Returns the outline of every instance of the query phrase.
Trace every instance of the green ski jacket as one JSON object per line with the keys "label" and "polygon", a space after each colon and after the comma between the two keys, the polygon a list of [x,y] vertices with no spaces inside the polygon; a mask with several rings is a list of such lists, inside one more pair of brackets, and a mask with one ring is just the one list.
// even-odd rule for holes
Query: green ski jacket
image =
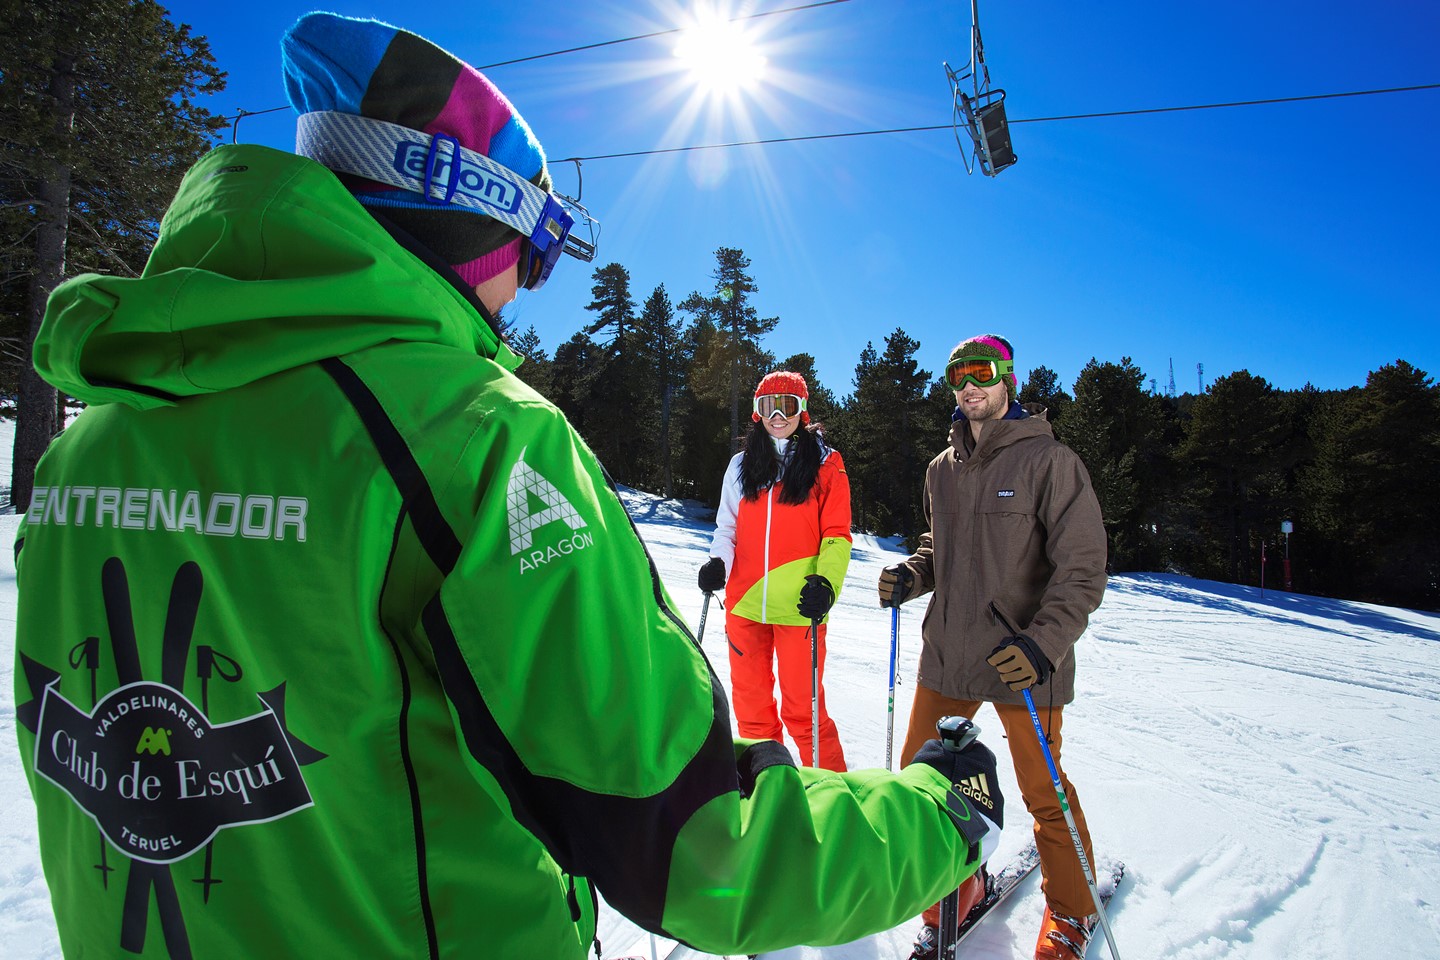
{"label": "green ski jacket", "polygon": [[35,347],[35,366],[48,381],[89,406],[45,454],[16,546],[19,589],[15,702],[20,749],[37,807],[41,855],[66,956],[583,958],[595,933],[596,891],[639,924],[714,953],[848,941],[912,917],[975,869],[975,855],[949,818],[950,784],[929,766],[845,774],[796,769],[774,744],[732,741],[726,696],[668,599],[642,543],[592,455],[558,411],[510,373],[520,360],[500,342],[471,292],[365,211],[321,165],[254,145],[212,151],[184,179],[143,277],[80,276],[55,292]]}

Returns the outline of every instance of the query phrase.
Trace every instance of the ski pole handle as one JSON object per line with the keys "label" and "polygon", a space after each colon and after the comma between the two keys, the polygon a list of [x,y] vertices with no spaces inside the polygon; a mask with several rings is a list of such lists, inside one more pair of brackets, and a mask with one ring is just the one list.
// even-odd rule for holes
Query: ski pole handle
{"label": "ski pole handle", "polygon": [[954,753],[962,752],[978,737],[980,730],[970,719],[960,716],[948,716],[940,719],[936,726],[941,745],[946,751]]}

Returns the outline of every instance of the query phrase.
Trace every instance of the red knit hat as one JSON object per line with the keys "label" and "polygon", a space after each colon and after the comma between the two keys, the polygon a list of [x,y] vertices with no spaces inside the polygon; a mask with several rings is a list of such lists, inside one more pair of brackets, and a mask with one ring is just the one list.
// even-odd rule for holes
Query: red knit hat
{"label": "red knit hat", "polygon": [[[794,372],[781,370],[772,372],[763,377],[755,391],[754,396],[789,394],[808,400],[808,387],[803,375]],[[801,424],[808,424],[810,420],[808,410],[801,410]],[[752,420],[757,421],[761,419],[758,413],[752,412]]]}

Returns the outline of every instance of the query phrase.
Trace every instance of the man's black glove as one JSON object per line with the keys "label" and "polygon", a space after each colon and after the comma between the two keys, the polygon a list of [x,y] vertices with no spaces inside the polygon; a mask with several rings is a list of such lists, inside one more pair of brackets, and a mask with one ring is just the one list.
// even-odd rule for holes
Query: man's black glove
{"label": "man's black glove", "polygon": [[723,560],[718,557],[712,557],[699,569],[698,580],[698,586],[704,593],[713,593],[720,590],[725,586],[726,578],[726,572]]}
{"label": "man's black glove", "polygon": [[1045,682],[1053,671],[1053,666],[1037,644],[1029,637],[1022,634],[1007,638],[993,650],[987,660],[998,672],[1002,681],[1015,691],[1021,691]]}
{"label": "man's black glove", "polygon": [[909,567],[902,563],[887,567],[882,570],[878,584],[881,607],[897,607],[905,601],[914,583],[914,576]]}
{"label": "man's black glove", "polygon": [[827,578],[820,575],[807,575],[805,585],[801,588],[797,608],[800,614],[810,620],[821,620],[828,612],[835,600],[834,590]]}
{"label": "man's black glove", "polygon": [[997,777],[996,759],[992,751],[977,739],[959,753],[944,749],[939,740],[929,740],[917,751],[912,762],[930,764],[950,781],[952,789],[947,799],[947,811],[959,831],[966,837],[976,855],[983,859],[996,846],[1003,824],[1003,799]]}

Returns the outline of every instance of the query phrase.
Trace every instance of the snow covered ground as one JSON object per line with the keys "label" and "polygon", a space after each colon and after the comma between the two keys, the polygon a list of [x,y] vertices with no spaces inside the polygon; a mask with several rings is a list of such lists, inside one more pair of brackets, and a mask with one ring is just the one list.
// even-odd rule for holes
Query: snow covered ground
{"label": "snow covered ground", "polygon": [[[1079,649],[1078,699],[1066,716],[1066,766],[1081,795],[1101,861],[1123,859],[1129,871],[1110,912],[1121,955],[1129,960],[1230,958],[1336,960],[1440,955],[1440,616],[1160,575],[1115,577]],[[34,815],[16,748],[13,673],[15,586],[10,543],[18,518],[0,517],[0,669],[0,950],[16,960],[60,956],[34,834]],[[861,536],[831,627],[826,692],[852,766],[884,766],[890,614],[876,606],[874,584],[881,568],[900,556],[894,543]],[[628,494],[627,503],[681,612],[698,626],[702,597],[693,584],[712,529],[689,506]],[[968,942],[965,957],[1012,960],[1029,957],[1043,907],[1037,875]],[[907,957],[915,923],[858,942],[822,950],[801,947],[766,956],[787,960],[886,960]],[[895,724],[897,741],[906,722],[918,655],[921,604],[902,611]],[[999,858],[1021,847],[1029,831],[992,713],[976,718],[1001,759],[1002,786],[1015,801]],[[600,928],[605,958],[648,953],[651,938],[608,910]],[[719,605],[712,604],[703,645],[723,679],[728,674]],[[0,486],[9,486],[9,423],[0,423]],[[1089,957],[1109,957],[1104,941],[1096,939]]]}

